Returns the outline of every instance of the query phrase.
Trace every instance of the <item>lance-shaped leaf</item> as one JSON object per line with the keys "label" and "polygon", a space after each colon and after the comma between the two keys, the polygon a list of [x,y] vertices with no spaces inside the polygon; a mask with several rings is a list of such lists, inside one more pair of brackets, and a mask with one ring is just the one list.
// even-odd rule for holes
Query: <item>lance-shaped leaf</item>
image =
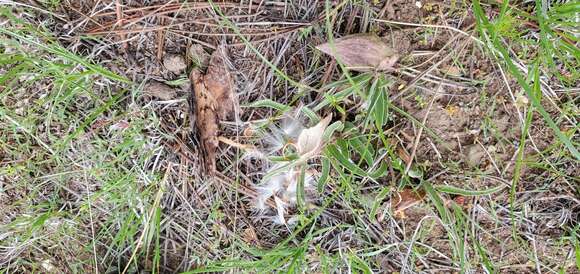
{"label": "lance-shaped leaf", "polygon": [[390,47],[382,39],[375,35],[371,34],[354,34],[317,46],[317,49],[332,56],[345,65],[349,69],[357,71],[384,70],[389,70],[393,68],[399,57],[397,53]]}

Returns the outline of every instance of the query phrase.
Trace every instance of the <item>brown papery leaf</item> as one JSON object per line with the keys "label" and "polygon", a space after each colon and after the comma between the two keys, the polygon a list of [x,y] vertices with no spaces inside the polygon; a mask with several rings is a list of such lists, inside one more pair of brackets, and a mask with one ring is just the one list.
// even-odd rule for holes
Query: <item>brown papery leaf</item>
{"label": "brown papery leaf", "polygon": [[399,57],[397,53],[390,47],[383,40],[377,36],[372,34],[355,34],[334,40],[333,43],[327,43],[317,46],[317,49],[336,58],[351,70],[365,72],[363,71],[379,70],[383,71],[392,69]]}
{"label": "brown papery leaf", "polygon": [[223,120],[231,116],[238,108],[238,100],[234,90],[234,79],[226,64],[226,51],[224,47],[219,47],[212,55],[210,59],[206,74],[204,78],[205,84],[207,88],[215,99],[218,105],[216,107],[219,118]]}
{"label": "brown papery leaf", "polygon": [[204,152],[205,164],[208,173],[213,174],[216,169],[215,159],[218,146],[219,126],[219,121],[226,118],[238,108],[237,97],[234,92],[234,80],[225,63],[225,48],[219,47],[211,56],[207,71],[204,75],[199,69],[193,69],[190,75],[190,80],[192,83],[193,91],[196,103],[196,119],[195,123],[197,127]]}
{"label": "brown papery leaf", "polygon": [[416,191],[410,188],[405,188],[399,192],[395,193],[391,202],[392,209],[396,217],[405,218],[405,210],[418,204],[423,201],[424,197],[425,197],[425,193],[421,191]]}
{"label": "brown papery leaf", "polygon": [[167,85],[160,82],[154,81],[150,81],[145,85],[143,89],[143,93],[150,96],[156,97],[162,100],[171,100],[176,98],[177,96],[175,89]]}

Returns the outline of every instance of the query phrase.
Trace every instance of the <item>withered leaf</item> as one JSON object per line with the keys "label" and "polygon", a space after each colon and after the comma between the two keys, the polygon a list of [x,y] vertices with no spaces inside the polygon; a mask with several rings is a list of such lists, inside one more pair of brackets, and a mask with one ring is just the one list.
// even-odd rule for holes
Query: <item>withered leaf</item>
{"label": "withered leaf", "polygon": [[394,194],[391,203],[392,209],[396,217],[405,218],[405,210],[418,204],[423,201],[424,197],[425,197],[425,193],[421,191],[416,191],[410,188],[406,188]]}
{"label": "withered leaf", "polygon": [[215,99],[218,104],[216,110],[220,119],[225,119],[236,111],[238,107],[238,102],[237,97],[234,91],[234,79],[225,62],[226,60],[226,50],[224,47],[220,47],[212,54],[207,71],[204,77],[205,85]]}
{"label": "withered leaf", "polygon": [[355,34],[336,39],[331,43],[327,43],[317,46],[317,49],[336,58],[348,68],[355,71],[388,70],[392,69],[399,57],[397,53],[382,40],[378,36],[371,34]]}
{"label": "withered leaf", "polygon": [[234,92],[234,80],[225,62],[226,55],[225,48],[219,47],[212,55],[209,62],[208,69],[204,75],[199,69],[193,69],[190,75],[190,80],[192,84],[196,105],[195,111],[197,120],[195,121],[199,134],[202,147],[204,152],[205,164],[208,173],[213,174],[216,168],[215,160],[216,156],[216,151],[218,147],[219,121],[225,119],[238,108],[237,97]]}
{"label": "withered leaf", "polygon": [[143,93],[150,96],[156,97],[162,100],[171,100],[176,98],[177,96],[175,89],[163,83],[156,81],[152,80],[145,85],[143,89]]}
{"label": "withered leaf", "polygon": [[297,144],[297,149],[300,156],[306,160],[311,157],[315,156],[320,153],[323,146],[323,134],[325,130],[331,121],[332,115],[328,115],[317,124],[314,126],[303,130],[298,137]]}

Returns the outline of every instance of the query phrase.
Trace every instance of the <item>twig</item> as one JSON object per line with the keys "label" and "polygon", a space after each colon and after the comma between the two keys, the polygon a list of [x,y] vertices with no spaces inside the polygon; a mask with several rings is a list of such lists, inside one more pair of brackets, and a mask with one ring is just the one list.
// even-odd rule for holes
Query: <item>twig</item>
{"label": "twig", "polygon": [[[164,29],[159,29],[157,32],[157,59],[161,62],[163,55],[164,46],[165,38],[165,33]],[[165,20],[164,18],[160,18],[160,24],[163,25],[164,25]]]}
{"label": "twig", "polygon": [[[431,100],[426,112],[425,116],[422,121],[423,126],[419,127],[419,130],[417,135],[415,138],[413,147],[409,162],[407,163],[404,174],[407,174],[411,167],[413,161],[416,155],[417,148],[419,144],[423,130],[424,127],[429,114],[433,104],[437,96],[438,95],[434,95]],[[439,91],[441,87],[441,83],[437,89]]]}
{"label": "twig", "polygon": [[[123,26],[123,15],[122,6],[120,2],[120,0],[117,0],[115,1],[116,9],[117,23],[120,29],[121,28],[122,30]],[[119,33],[120,40],[122,41],[122,50],[126,52],[128,45],[126,39],[126,35],[123,33]]]}

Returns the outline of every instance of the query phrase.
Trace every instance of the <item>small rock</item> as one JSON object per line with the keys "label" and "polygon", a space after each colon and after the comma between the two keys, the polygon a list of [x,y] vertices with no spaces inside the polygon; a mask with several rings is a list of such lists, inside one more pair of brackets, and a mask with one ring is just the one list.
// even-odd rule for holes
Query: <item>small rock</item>
{"label": "small rock", "polygon": [[163,64],[164,66],[167,70],[176,74],[180,74],[181,72],[187,68],[187,65],[184,58],[182,56],[175,54],[169,54],[168,56],[167,54],[163,60]]}
{"label": "small rock", "polygon": [[176,98],[177,96],[175,89],[163,83],[155,81],[150,81],[145,85],[143,89],[143,93],[150,96],[156,97],[162,100],[171,100]]}

